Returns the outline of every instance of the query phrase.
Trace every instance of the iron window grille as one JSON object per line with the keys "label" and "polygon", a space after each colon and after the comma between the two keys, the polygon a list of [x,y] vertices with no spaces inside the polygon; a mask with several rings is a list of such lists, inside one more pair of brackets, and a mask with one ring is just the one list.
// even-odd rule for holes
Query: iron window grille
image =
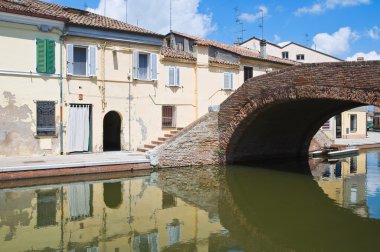
{"label": "iron window grille", "polygon": [[38,101],[36,102],[37,110],[37,136],[54,136],[56,132],[55,121],[55,102],[53,101]]}

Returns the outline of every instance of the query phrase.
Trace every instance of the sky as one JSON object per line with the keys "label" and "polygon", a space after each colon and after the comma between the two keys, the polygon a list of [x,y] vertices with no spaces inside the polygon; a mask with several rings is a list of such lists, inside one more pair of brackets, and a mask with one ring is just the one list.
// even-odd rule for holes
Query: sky
{"label": "sky", "polygon": [[[364,56],[366,60],[380,60],[380,0],[286,0],[265,0],[261,1],[251,0],[113,0],[48,0],[50,2],[90,11],[130,23],[166,35],[170,30],[170,1],[172,7],[171,30],[183,32],[228,44],[232,44],[237,41],[247,40],[253,36],[261,38],[263,33],[263,38],[275,44],[292,41],[332,55],[345,60],[355,60],[359,56]],[[260,26],[262,22],[263,15],[263,30]]]}

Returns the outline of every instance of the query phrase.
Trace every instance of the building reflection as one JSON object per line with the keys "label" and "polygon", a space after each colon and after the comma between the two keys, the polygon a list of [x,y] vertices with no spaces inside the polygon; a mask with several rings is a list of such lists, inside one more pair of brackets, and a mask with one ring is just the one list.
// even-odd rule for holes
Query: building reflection
{"label": "building reflection", "polygon": [[316,169],[312,169],[312,173],[316,181],[327,196],[332,199],[341,206],[352,209],[357,214],[363,217],[368,217],[368,211],[366,195],[366,184],[367,162],[367,153],[360,153],[359,155],[340,159],[331,159],[317,165]]}
{"label": "building reflection", "polygon": [[184,201],[171,193],[162,191],[156,184],[156,179],[154,174],[150,177],[102,182],[84,183],[76,183],[65,185],[35,187],[27,189],[8,189],[0,190],[0,227],[1,251],[68,251],[72,252],[83,251],[89,252],[106,251],[137,251],[141,252],[168,251],[207,251],[210,246],[209,242],[215,243],[215,235],[225,231],[218,220],[210,219],[208,212]]}

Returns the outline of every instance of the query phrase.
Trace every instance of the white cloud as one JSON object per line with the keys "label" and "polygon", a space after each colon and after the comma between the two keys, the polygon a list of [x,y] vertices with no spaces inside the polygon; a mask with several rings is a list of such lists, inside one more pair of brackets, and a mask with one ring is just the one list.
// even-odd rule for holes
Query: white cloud
{"label": "white cloud", "polygon": [[283,41],[285,42],[281,42],[277,44],[278,46],[283,47],[291,43],[291,41]]}
{"label": "white cloud", "polygon": [[279,35],[275,34],[274,33],[274,38],[273,42],[276,43],[278,43],[281,39]]}
{"label": "white cloud", "polygon": [[332,34],[324,33],[319,33],[313,37],[313,43],[312,48],[317,48],[315,49],[326,53],[335,55],[341,53],[347,52],[350,48],[350,42],[354,40],[359,38],[359,35],[355,32],[351,31],[351,27],[343,27],[339,29],[339,30]]}
{"label": "white cloud", "polygon": [[260,6],[258,12],[252,14],[250,13],[243,13],[239,15],[238,19],[242,21],[244,21],[250,23],[254,22],[262,17],[262,15],[266,16],[268,13],[268,8],[264,6]]}
{"label": "white cloud", "polygon": [[380,28],[376,26],[372,27],[368,32],[368,36],[373,39],[377,40],[380,39]]}
{"label": "white cloud", "polygon": [[356,53],[352,56],[351,57],[347,57],[346,61],[357,61],[358,56],[359,57],[363,57],[365,61],[366,60],[380,60],[380,52],[379,54],[375,51],[371,51],[367,53],[360,52]]}
{"label": "white cloud", "polygon": [[[128,0],[128,23],[136,25],[138,21],[138,26],[163,34],[169,33],[170,27],[170,10],[170,1],[168,0],[155,1],[149,0]],[[172,30],[186,32],[198,36],[203,37],[216,30],[216,26],[212,21],[212,13],[199,13],[199,4],[201,0],[172,0]],[[106,16],[123,21],[126,20],[126,0],[100,0],[98,7],[94,9],[89,8],[86,10],[104,15],[104,6],[106,1]]]}
{"label": "white cloud", "polygon": [[318,14],[323,12],[327,10],[331,10],[336,8],[339,7],[346,7],[355,6],[363,4],[370,4],[372,0],[326,0],[322,2],[315,3],[311,6],[308,6],[302,7],[298,9],[294,12],[295,15],[312,14]]}

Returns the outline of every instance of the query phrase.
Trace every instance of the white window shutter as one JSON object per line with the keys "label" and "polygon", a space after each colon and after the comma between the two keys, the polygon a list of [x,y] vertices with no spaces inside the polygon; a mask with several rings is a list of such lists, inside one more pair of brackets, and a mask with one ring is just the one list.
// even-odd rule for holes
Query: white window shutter
{"label": "white window shutter", "polygon": [[73,44],[68,44],[66,45],[67,57],[67,75],[73,75],[74,69],[74,62],[73,48]]}
{"label": "white window shutter", "polygon": [[133,79],[139,79],[139,52],[133,52]]}
{"label": "white window shutter", "polygon": [[169,86],[174,86],[175,84],[175,68],[173,67],[169,67],[169,83],[168,81]]}
{"label": "white window shutter", "polygon": [[150,58],[151,66],[151,80],[157,80],[157,54],[151,54],[151,60]]}
{"label": "white window shutter", "polygon": [[97,47],[95,46],[89,46],[88,52],[89,50],[88,56],[89,54],[88,66],[89,72],[89,76],[96,76],[96,71],[97,53]]}
{"label": "white window shutter", "polygon": [[233,73],[230,73],[230,82],[229,89],[231,89],[232,91],[233,87]]}
{"label": "white window shutter", "polygon": [[229,77],[229,73],[224,73],[224,89],[229,89],[229,84],[230,78]]}
{"label": "white window shutter", "polygon": [[178,67],[176,67],[176,84],[175,82],[176,86],[178,86],[180,85],[180,68]]}

